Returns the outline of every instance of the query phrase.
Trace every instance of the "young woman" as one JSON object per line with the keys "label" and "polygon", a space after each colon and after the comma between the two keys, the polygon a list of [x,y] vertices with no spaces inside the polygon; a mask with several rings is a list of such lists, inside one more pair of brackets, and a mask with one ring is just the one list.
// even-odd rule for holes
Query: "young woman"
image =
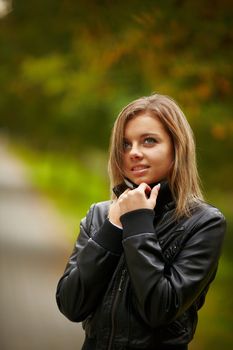
{"label": "young woman", "polygon": [[197,324],[197,313],[203,304],[210,284],[215,277],[225,230],[225,220],[220,211],[204,202],[199,186],[195,155],[195,148],[192,131],[184,115],[176,103],[169,97],[157,94],[134,101],[124,108],[117,118],[112,133],[109,162],[109,174],[114,193],[111,201],[94,204],[81,222],[79,235],[73,252],[57,288],[57,301],[60,311],[70,320],[76,322],[82,321],[86,336],[82,350],[140,350],[188,349],[188,343],[192,340]]}

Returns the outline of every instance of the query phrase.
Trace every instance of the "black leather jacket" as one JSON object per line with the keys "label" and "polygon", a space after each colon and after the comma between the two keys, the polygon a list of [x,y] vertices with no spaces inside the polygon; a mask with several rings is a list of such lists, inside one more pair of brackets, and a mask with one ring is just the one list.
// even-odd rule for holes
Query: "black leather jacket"
{"label": "black leather jacket", "polygon": [[[225,230],[225,220],[219,210],[205,203],[201,203],[193,211],[192,216],[178,220],[174,219],[174,205],[169,194],[161,194],[158,200],[155,211],[147,209],[141,209],[130,212],[122,216],[123,231],[111,224],[107,218],[110,201],[94,204],[90,209],[86,217],[81,221],[80,232],[73,252],[57,288],[57,301],[60,311],[70,320],[76,322],[82,321],[88,339],[84,348],[89,349],[107,350],[112,349],[160,349],[164,346],[175,345],[178,350],[180,345],[188,344],[192,338],[197,324],[197,310],[203,305],[209,285],[215,276]],[[92,342],[92,346],[88,346]]]}

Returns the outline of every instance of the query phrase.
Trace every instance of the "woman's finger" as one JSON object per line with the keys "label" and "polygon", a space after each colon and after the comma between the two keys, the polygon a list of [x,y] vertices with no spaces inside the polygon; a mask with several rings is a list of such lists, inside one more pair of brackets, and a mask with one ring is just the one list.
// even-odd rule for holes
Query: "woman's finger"
{"label": "woman's finger", "polygon": [[157,199],[158,193],[160,189],[160,183],[156,185],[156,187],[155,185],[151,191],[149,199],[153,204],[154,206],[155,204]]}

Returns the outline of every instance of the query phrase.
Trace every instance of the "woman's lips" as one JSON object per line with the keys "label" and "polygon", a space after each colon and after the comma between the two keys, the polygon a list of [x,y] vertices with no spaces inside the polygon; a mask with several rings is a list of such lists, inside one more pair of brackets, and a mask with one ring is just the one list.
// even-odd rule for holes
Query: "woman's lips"
{"label": "woman's lips", "polygon": [[149,167],[150,166],[144,165],[139,165],[135,166],[131,168],[131,172],[135,175],[142,175],[148,171]]}

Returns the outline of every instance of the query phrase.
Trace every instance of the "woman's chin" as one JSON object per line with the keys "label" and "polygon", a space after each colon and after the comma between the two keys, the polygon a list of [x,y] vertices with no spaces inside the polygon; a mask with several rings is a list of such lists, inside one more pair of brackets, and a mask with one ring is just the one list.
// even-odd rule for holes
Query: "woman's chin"
{"label": "woman's chin", "polygon": [[137,178],[133,180],[130,181],[132,181],[137,185],[139,186],[141,183],[145,183],[149,184],[149,182],[147,178]]}

